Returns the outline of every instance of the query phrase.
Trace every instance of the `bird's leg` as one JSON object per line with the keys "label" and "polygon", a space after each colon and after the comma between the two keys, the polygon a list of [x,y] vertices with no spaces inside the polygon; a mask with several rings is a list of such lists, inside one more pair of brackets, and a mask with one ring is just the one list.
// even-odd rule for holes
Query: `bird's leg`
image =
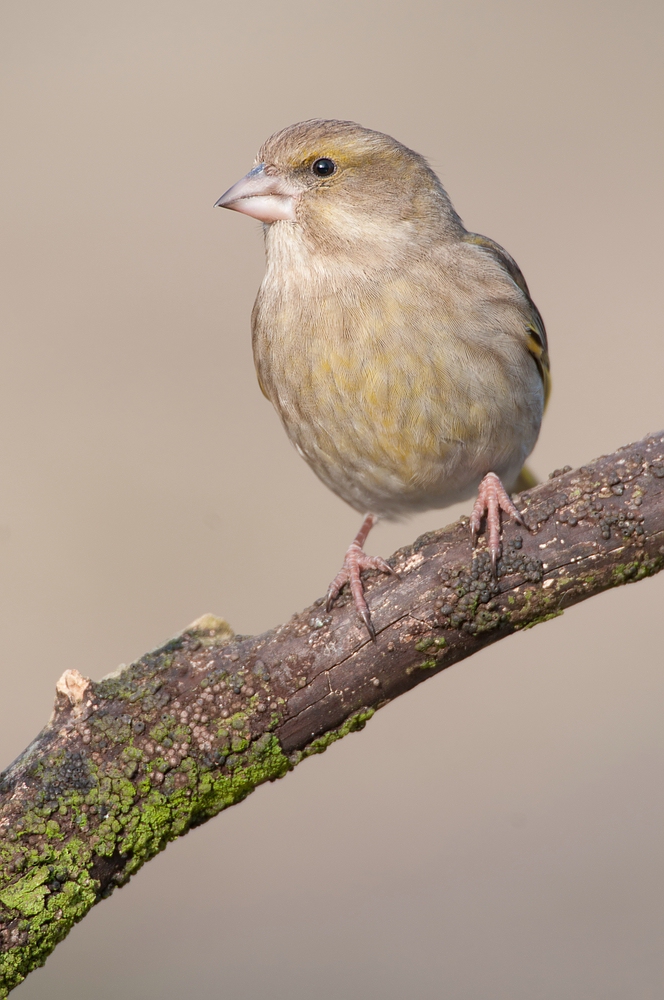
{"label": "bird's leg", "polygon": [[363,546],[371,529],[378,519],[374,514],[367,514],[358,533],[346,552],[342,568],[330,585],[326,599],[326,610],[329,611],[345,583],[349,583],[350,590],[356,610],[364,623],[372,639],[376,637],[368,606],[364,596],[364,591],[361,579],[361,571],[367,569],[376,569],[389,574],[394,574],[394,570],[384,559],[366,554],[363,550]]}
{"label": "bird's leg", "polygon": [[478,496],[473,508],[470,520],[472,543],[475,547],[482,520],[486,512],[488,544],[491,560],[493,574],[496,575],[496,563],[502,552],[500,510],[510,515],[520,524],[524,523],[520,514],[509,497],[498,476],[492,472],[488,472],[481,481],[478,491]]}

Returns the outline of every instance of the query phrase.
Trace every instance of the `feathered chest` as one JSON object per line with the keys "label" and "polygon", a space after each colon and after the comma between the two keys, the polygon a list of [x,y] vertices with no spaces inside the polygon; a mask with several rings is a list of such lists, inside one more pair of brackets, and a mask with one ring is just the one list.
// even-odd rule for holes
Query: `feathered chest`
{"label": "feathered chest", "polygon": [[252,324],[255,363],[262,390],[283,415],[295,406],[300,414],[312,407],[317,415],[329,405],[353,408],[376,405],[386,417],[403,396],[415,393],[432,379],[442,392],[446,376],[445,356],[454,351],[454,310],[439,302],[434,310],[427,294],[413,295],[413,280],[393,276],[389,281],[348,283],[346,288],[327,287],[323,282],[270,281],[267,275],[255,304]]}
{"label": "feathered chest", "polygon": [[[451,478],[460,489],[453,467],[463,468],[462,480],[474,481],[474,462],[462,457],[472,455],[487,469],[521,461],[524,442],[533,443],[542,414],[542,385],[536,367],[515,334],[520,318],[509,301],[495,302],[486,310],[477,294],[471,301],[458,285],[451,293],[440,279],[415,281],[412,272],[330,290],[322,281],[307,286],[289,279],[276,280],[268,273],[257,298],[252,319],[254,356],[261,389],[277,410],[291,440],[322,479],[359,509],[387,511],[385,496],[414,492],[423,504],[443,495],[441,482]],[[356,501],[348,499],[364,483]]]}

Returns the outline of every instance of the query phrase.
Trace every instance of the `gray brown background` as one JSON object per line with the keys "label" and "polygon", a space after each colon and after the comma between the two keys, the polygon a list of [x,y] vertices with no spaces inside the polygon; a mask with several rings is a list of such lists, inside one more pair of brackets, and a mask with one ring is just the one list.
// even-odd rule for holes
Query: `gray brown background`
{"label": "gray brown background", "polygon": [[[662,322],[662,5],[658,2],[316,2],[5,0],[0,7],[2,326],[0,376],[0,761],[8,764],[49,717],[56,678],[69,666],[97,678],[170,636],[204,611],[220,613],[245,634],[272,626],[323,593],[359,523],[355,514],[325,490],[295,453],[254,381],[248,316],[263,269],[260,225],[211,207],[217,196],[248,169],[262,139],[287,123],[313,116],[350,118],[393,135],[431,158],[467,225],[501,242],[519,260],[549,329],[555,388],[533,463],[540,474],[588,460],[664,425]],[[662,996],[664,682],[662,632],[663,577],[594,600],[451,669],[382,711],[366,729],[176,844],[89,916],[17,994],[22,1000],[133,997],[431,1000],[653,1000]],[[459,514],[459,508],[376,530],[368,547],[383,554]]]}

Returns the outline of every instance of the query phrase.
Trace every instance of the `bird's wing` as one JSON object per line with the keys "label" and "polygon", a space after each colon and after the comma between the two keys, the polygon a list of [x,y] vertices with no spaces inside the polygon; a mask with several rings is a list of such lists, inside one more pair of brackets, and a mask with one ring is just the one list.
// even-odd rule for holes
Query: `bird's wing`
{"label": "bird's wing", "polygon": [[545,397],[545,405],[549,398],[551,387],[550,367],[546,332],[542,318],[530,295],[527,284],[520,269],[512,257],[498,244],[487,237],[472,233],[468,233],[462,238],[466,242],[480,247],[496,260],[507,273],[526,298],[530,313],[530,321],[526,327],[526,347],[535,362],[543,382]]}

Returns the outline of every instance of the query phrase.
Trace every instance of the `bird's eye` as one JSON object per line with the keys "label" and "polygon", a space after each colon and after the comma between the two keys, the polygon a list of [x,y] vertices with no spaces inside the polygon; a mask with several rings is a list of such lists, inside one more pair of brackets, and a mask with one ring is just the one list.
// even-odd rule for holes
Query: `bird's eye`
{"label": "bird's eye", "polygon": [[332,175],[336,169],[336,165],[333,160],[326,158],[318,158],[312,165],[312,171],[317,177],[324,178]]}

